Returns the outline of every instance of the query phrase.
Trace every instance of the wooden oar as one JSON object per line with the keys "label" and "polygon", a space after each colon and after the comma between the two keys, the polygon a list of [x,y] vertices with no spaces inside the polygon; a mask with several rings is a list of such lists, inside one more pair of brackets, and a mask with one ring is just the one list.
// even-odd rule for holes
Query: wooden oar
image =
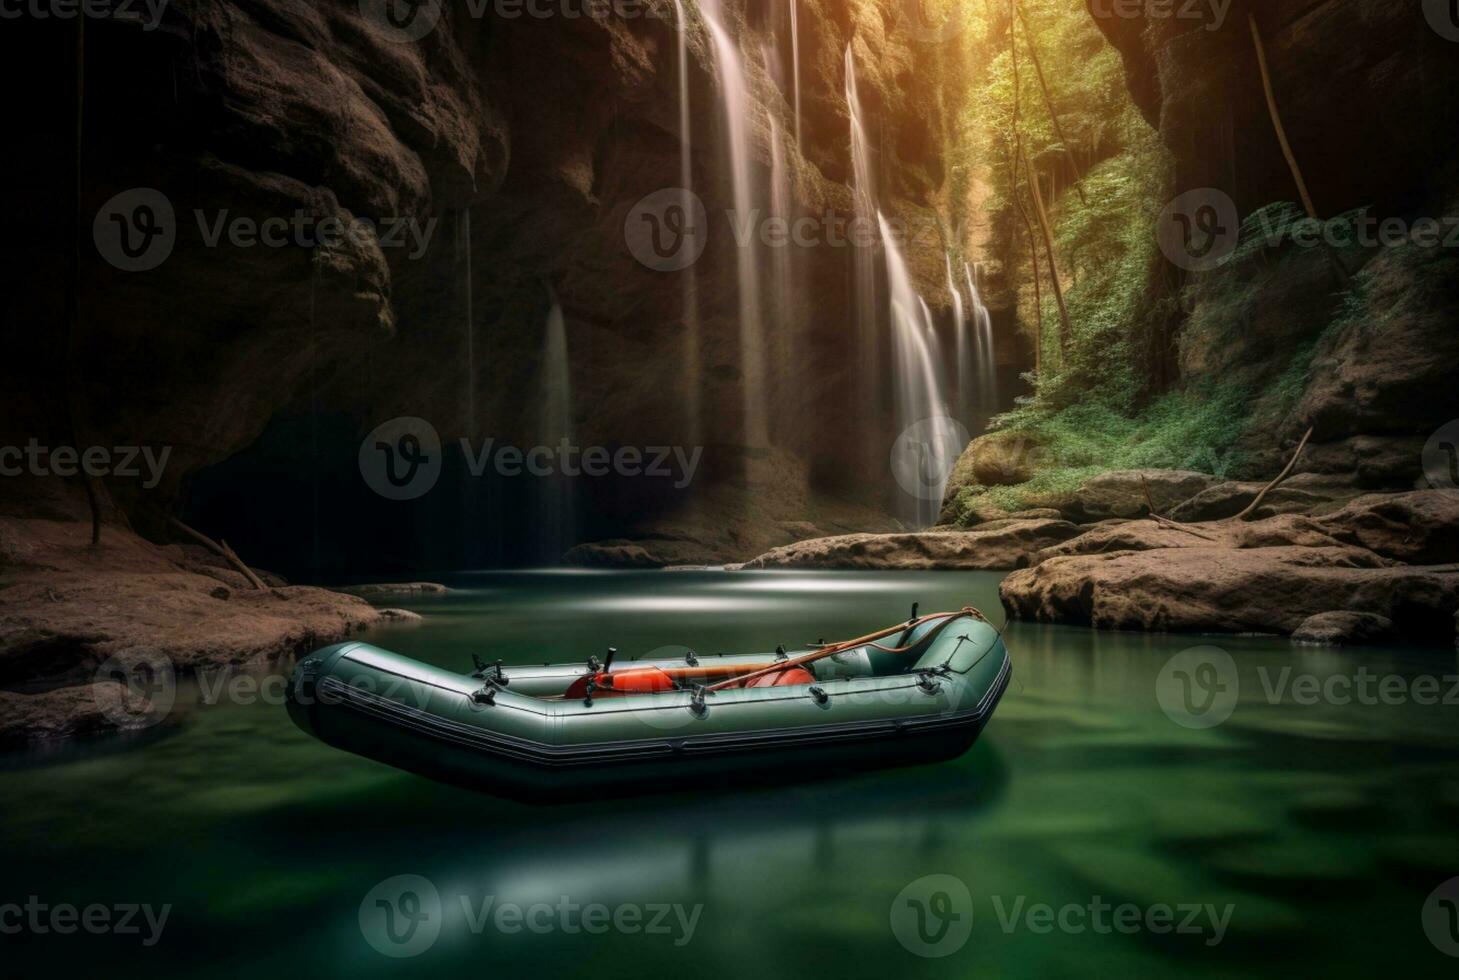
{"label": "wooden oar", "polygon": [[854,639],[827,645],[812,653],[785,660],[742,676],[708,686],[703,689],[705,693],[712,693],[730,686],[747,682],[772,673],[801,666],[833,656],[838,653],[864,646],[871,646],[886,653],[903,653],[914,647],[914,643],[904,647],[885,647],[874,642],[897,632],[913,630],[931,620],[948,619],[967,614],[977,614],[973,607],[965,607],[961,611],[936,613],[925,616]]}

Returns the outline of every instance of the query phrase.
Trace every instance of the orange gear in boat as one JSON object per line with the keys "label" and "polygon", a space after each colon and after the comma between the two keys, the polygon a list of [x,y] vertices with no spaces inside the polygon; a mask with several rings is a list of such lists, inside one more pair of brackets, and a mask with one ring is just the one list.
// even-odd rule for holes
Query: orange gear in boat
{"label": "orange gear in boat", "polygon": [[816,679],[813,674],[801,667],[793,667],[785,670],[752,678],[744,686],[748,688],[779,686],[788,686],[802,684],[813,684]]}

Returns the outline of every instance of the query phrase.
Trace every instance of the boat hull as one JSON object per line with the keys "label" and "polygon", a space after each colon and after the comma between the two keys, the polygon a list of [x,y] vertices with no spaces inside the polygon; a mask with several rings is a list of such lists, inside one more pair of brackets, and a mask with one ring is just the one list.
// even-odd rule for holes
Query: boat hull
{"label": "boat hull", "polygon": [[[362,643],[341,644],[315,653],[301,662],[289,686],[289,714],[300,727],[327,744],[437,780],[531,802],[551,802],[597,796],[799,782],[871,769],[942,762],[965,753],[985,727],[1007,684],[1012,668],[1000,636],[981,620],[966,618],[932,636],[920,661],[942,669],[873,677],[837,677],[831,662],[816,685],[718,691],[696,705],[691,691],[553,702],[521,691],[562,690],[588,670],[582,665],[504,668],[505,686],[492,686],[490,703],[479,703],[482,680],[448,672]],[[764,656],[710,658],[717,666],[763,662]],[[682,667],[683,661],[620,664],[619,671],[658,665]]]}

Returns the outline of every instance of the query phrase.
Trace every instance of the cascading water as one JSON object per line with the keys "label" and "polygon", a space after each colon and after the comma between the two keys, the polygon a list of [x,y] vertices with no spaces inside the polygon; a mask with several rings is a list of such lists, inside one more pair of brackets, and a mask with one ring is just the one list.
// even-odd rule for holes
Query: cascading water
{"label": "cascading water", "polygon": [[756,205],[752,187],[749,138],[747,122],[754,105],[737,44],[723,26],[720,0],[702,0],[701,13],[712,42],[725,118],[725,129],[729,150],[736,229],[742,396],[744,416],[743,435],[746,445],[759,449],[768,446],[764,336],[754,223]]}
{"label": "cascading water", "polygon": [[[700,365],[700,331],[697,286],[693,265],[682,271],[684,333],[683,348],[686,429],[689,445],[698,445],[702,437],[700,399],[702,376]],[[689,60],[687,12],[682,0],[674,0],[677,17],[678,45],[680,152],[680,185],[684,192],[683,214],[693,214],[692,145],[691,110],[689,87]]]}
{"label": "cascading water", "polygon": [[946,287],[950,295],[953,306],[953,323],[955,335],[956,385],[957,395],[957,418],[970,429],[973,425],[972,410],[974,395],[974,352],[961,291],[954,277],[950,255],[945,255]]}
{"label": "cascading water", "polygon": [[[893,457],[893,469],[904,489],[902,511],[908,521],[922,527],[934,523],[940,510],[942,490],[961,446],[956,421],[948,417],[944,387],[938,369],[937,340],[929,309],[914,287],[894,231],[878,207],[863,114],[857,91],[854,54],[848,45],[845,56],[846,94],[850,116],[855,198],[858,211],[874,214],[885,261],[894,367],[893,388],[899,438],[893,451],[907,458]],[[863,271],[858,255],[858,304]],[[872,258],[870,249],[858,249]]]}
{"label": "cascading water", "polygon": [[919,527],[934,524],[940,510],[943,489],[961,446],[955,421],[949,417],[934,350],[935,336],[928,307],[914,289],[907,266],[885,217],[878,212],[877,219],[886,259],[895,372],[893,379],[898,428],[904,433],[921,423],[914,438],[899,440],[900,452],[917,455],[915,459],[893,460],[894,470],[916,474],[920,492],[903,494],[904,514]]}
{"label": "cascading water", "polygon": [[[560,303],[553,295],[545,327],[540,388],[539,443],[557,453],[559,446],[572,442],[572,395],[569,354],[565,318]],[[555,470],[551,475],[541,477],[540,510],[537,523],[540,544],[537,557],[548,562],[556,562],[575,541],[575,504],[571,477]]]}
{"label": "cascading water", "polygon": [[[768,320],[775,328],[774,337],[775,355],[771,360],[771,390],[782,391],[781,379],[775,376],[773,365],[798,358],[799,354],[792,346],[796,338],[795,326],[797,319],[792,308],[793,250],[787,240],[780,240],[770,247],[770,292],[766,309]],[[792,220],[793,196],[783,130],[775,112],[768,113],[771,161],[769,215],[788,229]],[[773,49],[767,44],[761,51],[767,73],[773,78],[776,74]]]}
{"label": "cascading water", "polygon": [[990,312],[982,300],[975,270],[971,265],[965,264],[965,274],[971,302],[971,319],[978,347],[979,403],[984,416],[984,421],[998,410],[998,399],[995,351]]}
{"label": "cascading water", "polygon": [[[875,406],[869,403],[871,393],[879,390],[879,358],[877,286],[875,252],[853,234],[853,290],[858,358],[862,390],[866,395],[861,404],[874,410]],[[874,228],[876,210],[873,171],[857,89],[854,56],[849,44],[844,54],[845,90],[851,127],[851,155],[853,170],[853,197],[856,223],[861,228]]]}

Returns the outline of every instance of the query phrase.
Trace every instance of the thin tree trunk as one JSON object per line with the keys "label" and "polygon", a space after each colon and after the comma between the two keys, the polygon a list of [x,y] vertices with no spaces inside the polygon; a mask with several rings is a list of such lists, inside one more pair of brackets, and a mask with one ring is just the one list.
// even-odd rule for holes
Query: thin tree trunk
{"label": "thin tree trunk", "polygon": [[1041,367],[1042,333],[1042,305],[1039,262],[1037,248],[1037,236],[1027,210],[1024,205],[1019,185],[1019,163],[1015,160],[1013,168],[1013,198],[1023,221],[1029,242],[1035,300],[1035,377],[1039,375]]}
{"label": "thin tree trunk", "polygon": [[1044,205],[1036,174],[1032,170],[1025,150],[1021,150],[1022,160],[1029,177],[1029,183],[1035,206],[1035,212],[1044,241],[1052,285],[1061,320],[1060,346],[1062,352],[1066,352],[1072,331],[1069,317],[1063,294],[1050,224]]}
{"label": "thin tree trunk", "polygon": [[[1248,20],[1267,106],[1278,142],[1294,179],[1303,206],[1309,218],[1315,221],[1320,220],[1302,171],[1287,136],[1277,102],[1266,56],[1265,46],[1254,13],[1248,11]],[[1325,239],[1320,247],[1340,283],[1346,285],[1350,278],[1347,268]]]}
{"label": "thin tree trunk", "polygon": [[[1012,126],[1014,133],[1013,157],[1009,164],[1012,177],[1012,196],[1022,215],[1028,232],[1035,294],[1035,378],[1041,378],[1041,364],[1043,337],[1041,288],[1039,282],[1040,274],[1037,251],[1037,240],[1025,209],[1018,195],[1019,172],[1020,162],[1026,162],[1022,146],[1021,127],[1021,84],[1016,41],[1015,22],[1017,11],[1016,0],[1009,0],[1009,48],[1013,82]],[[1032,181],[1032,173],[1027,176]]]}
{"label": "thin tree trunk", "polygon": [[1248,21],[1255,49],[1259,69],[1269,113],[1281,148],[1295,181],[1303,205],[1309,217],[1316,219],[1318,215],[1301,170],[1286,134],[1277,103],[1269,71],[1263,40],[1253,12],[1248,12]]}
{"label": "thin tree trunk", "polygon": [[1026,41],[1031,59],[1034,65],[1041,92],[1056,135],[1064,149],[1065,155],[1075,176],[1075,188],[1083,204],[1088,203],[1082,188],[1083,173],[1073,153],[1071,145],[1062,128],[1058,114],[1053,104],[1037,52],[1033,34],[1022,10],[1014,0],[1014,8],[1024,29]]}

